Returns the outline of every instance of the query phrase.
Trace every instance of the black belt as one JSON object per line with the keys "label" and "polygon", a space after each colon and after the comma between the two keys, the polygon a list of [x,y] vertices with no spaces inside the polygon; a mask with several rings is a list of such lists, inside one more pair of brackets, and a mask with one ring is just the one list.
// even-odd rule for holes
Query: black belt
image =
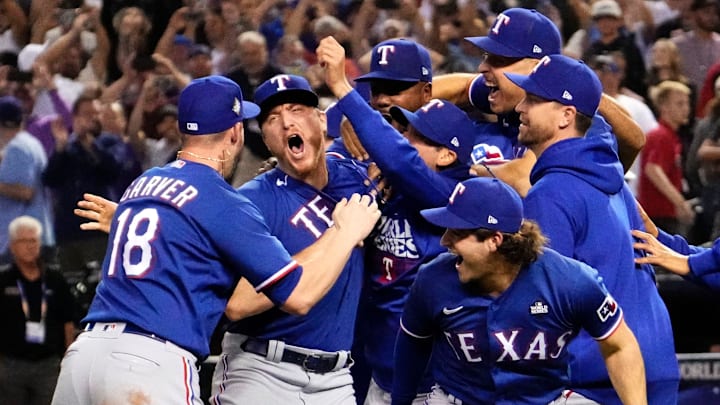
{"label": "black belt", "polygon": [[[308,354],[295,351],[291,348],[285,346],[282,354],[281,361],[295,364],[300,366],[307,371],[322,374],[329,372],[337,368],[343,368],[350,367],[354,362],[349,352],[345,362],[340,366],[337,365],[339,354]],[[240,347],[247,352],[267,357],[269,341],[264,339],[248,338]]]}
{"label": "black belt", "polygon": [[125,326],[122,333],[129,333],[139,335],[153,339],[162,343],[167,343],[167,340],[151,332],[145,330],[133,324],[126,322],[90,322],[85,325],[84,331],[88,331],[93,330],[97,323],[103,324],[107,323],[106,327],[111,327],[112,324],[124,324]]}

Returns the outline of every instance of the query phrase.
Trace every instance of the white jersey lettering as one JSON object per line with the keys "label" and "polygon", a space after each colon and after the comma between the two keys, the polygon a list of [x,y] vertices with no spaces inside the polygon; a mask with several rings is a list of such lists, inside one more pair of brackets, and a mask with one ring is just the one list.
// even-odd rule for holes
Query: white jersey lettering
{"label": "white jersey lettering", "polygon": [[504,361],[505,357],[509,356],[512,361],[520,360],[520,358],[517,354],[513,345],[513,343],[519,332],[518,330],[513,330],[509,339],[505,337],[503,332],[498,332],[494,334],[499,343],[503,346],[503,353],[498,357],[497,362]]}

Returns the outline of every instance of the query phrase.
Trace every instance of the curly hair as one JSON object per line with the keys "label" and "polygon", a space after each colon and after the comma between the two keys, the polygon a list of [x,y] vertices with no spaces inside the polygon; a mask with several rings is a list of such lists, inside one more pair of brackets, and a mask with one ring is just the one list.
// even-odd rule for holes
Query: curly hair
{"label": "curly hair", "polygon": [[[531,220],[525,219],[522,224],[521,229],[515,233],[503,233],[503,240],[502,244],[498,246],[498,253],[502,255],[508,262],[524,267],[536,261],[541,254],[548,241],[547,237],[543,235],[538,224]],[[497,231],[481,228],[472,232],[480,242],[494,236]]]}

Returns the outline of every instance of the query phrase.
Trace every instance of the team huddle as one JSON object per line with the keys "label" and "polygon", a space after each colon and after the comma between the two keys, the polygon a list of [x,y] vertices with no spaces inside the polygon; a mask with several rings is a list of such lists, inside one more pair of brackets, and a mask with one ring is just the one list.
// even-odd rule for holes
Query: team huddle
{"label": "team huddle", "polygon": [[[209,401],[214,404],[676,404],[679,379],[669,315],[657,290],[652,265],[635,263],[644,254],[634,248],[631,230],[645,227],[623,175],[641,148],[643,134],[625,112],[606,96],[595,73],[582,62],[560,55],[561,37],[552,21],[534,10],[511,8],[500,14],[487,36],[466,39],[486,53],[476,75],[446,75],[433,78],[430,56],[422,46],[408,39],[388,39],[373,48],[370,72],[354,80],[370,86],[369,100],[354,88],[345,76],[345,50],[332,36],[322,40],[316,51],[327,87],[338,100],[326,114],[307,80],[295,75],[279,75],[258,86],[253,103],[244,100],[239,86],[222,76],[195,79],[179,95],[178,124],[185,137],[177,161],[150,169],[135,180],[117,204],[89,194],[76,213],[93,221],[82,227],[110,232],[102,279],[78,337],[65,354],[52,404],[201,404],[197,364],[209,355],[210,338],[224,312],[227,319]],[[256,118],[277,165],[236,189],[228,185],[244,145],[244,120]],[[478,123],[465,112],[475,107],[498,120]],[[344,116],[341,125],[331,125],[330,113]]]}

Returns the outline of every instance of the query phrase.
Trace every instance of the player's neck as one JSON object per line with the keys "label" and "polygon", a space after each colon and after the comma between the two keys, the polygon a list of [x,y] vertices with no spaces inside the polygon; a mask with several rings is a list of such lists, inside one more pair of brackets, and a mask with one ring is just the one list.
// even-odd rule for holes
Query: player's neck
{"label": "player's neck", "polygon": [[519,265],[512,264],[502,260],[498,260],[487,266],[487,268],[492,270],[486,273],[474,283],[474,289],[477,293],[494,297],[500,296],[503,292],[507,290],[517,277],[521,269]]}
{"label": "player's neck", "polygon": [[177,152],[177,158],[198,163],[203,164],[212,168],[217,171],[222,175],[223,168],[223,164],[229,160],[229,158],[222,159],[217,157],[214,157],[212,151],[201,151],[181,150]]}

